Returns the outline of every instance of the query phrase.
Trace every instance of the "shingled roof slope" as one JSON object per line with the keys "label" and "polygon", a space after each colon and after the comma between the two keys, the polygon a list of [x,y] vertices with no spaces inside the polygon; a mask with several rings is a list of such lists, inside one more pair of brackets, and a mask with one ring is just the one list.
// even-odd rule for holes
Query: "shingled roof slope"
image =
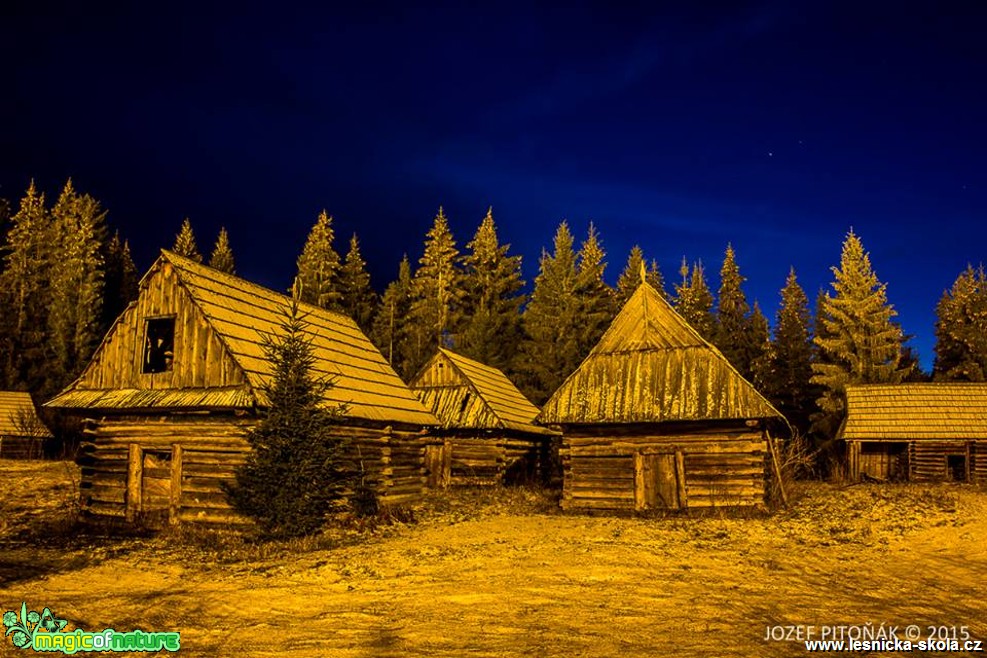
{"label": "shingled roof slope", "polygon": [[857,440],[987,439],[987,383],[909,383],[896,385],[851,385],[846,387],[847,403],[847,415],[839,436],[844,439]]}
{"label": "shingled roof slope", "polygon": [[30,436],[51,437],[51,433],[37,415],[37,411],[30,394],[26,392],[0,391],[0,436],[25,436],[25,428],[21,420],[26,420],[29,424]]}
{"label": "shingled roof slope", "polygon": [[688,324],[654,288],[642,282],[582,364],[569,376],[547,402],[537,420],[545,424],[617,424],[781,417],[780,413],[738,373],[723,355]]}

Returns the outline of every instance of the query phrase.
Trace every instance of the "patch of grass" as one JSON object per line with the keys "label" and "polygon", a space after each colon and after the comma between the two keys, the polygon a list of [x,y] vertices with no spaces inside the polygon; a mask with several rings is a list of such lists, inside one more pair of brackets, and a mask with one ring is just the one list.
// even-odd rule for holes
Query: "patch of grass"
{"label": "patch of grass", "polygon": [[426,492],[425,500],[417,509],[417,515],[422,522],[437,523],[455,523],[494,516],[514,515],[518,516],[552,514],[559,513],[559,494],[557,490],[535,486],[504,487],[500,486],[477,486],[475,487],[452,487],[442,490],[431,490]]}

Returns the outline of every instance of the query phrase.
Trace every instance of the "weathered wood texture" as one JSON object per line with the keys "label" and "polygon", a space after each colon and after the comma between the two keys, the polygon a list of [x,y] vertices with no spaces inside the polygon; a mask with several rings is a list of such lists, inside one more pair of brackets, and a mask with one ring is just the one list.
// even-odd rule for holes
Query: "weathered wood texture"
{"label": "weathered wood texture", "polygon": [[846,442],[849,475],[852,480],[870,479],[887,480],[908,480],[918,482],[956,481],[987,483],[987,441],[940,441],[928,440],[897,441],[867,441],[851,440]]}
{"label": "weathered wood texture", "polygon": [[[230,355],[218,335],[180,283],[178,274],[173,267],[163,266],[154,275],[147,278],[138,300],[130,305],[118,319],[78,382],[78,389],[198,389],[245,385],[247,381],[243,371]],[[146,319],[174,317],[175,322],[173,367],[171,371],[155,373],[142,373],[144,346],[146,338]]]}
{"label": "weathered wood texture", "polygon": [[741,376],[714,346],[700,336],[651,285],[642,282],[585,360],[565,381],[546,403],[538,419],[540,423],[563,425],[645,423],[781,417],[780,413]]}
{"label": "weathered wood texture", "polygon": [[908,442],[855,442],[848,445],[847,456],[848,468],[852,479],[857,480],[864,478],[895,481],[908,479],[910,472]]}
{"label": "weathered wood texture", "polygon": [[[250,448],[244,437],[247,430],[257,422],[254,418],[204,414],[172,415],[157,418],[135,417],[105,417],[87,433],[91,440],[83,444],[77,461],[82,465],[81,500],[83,509],[92,515],[118,517],[133,521],[139,519],[154,525],[192,521],[241,523],[246,522],[231,510],[222,485],[234,481],[236,468],[246,460]],[[393,506],[415,502],[421,498],[424,485],[422,462],[423,443],[420,434],[340,424],[338,434],[351,440],[352,458],[365,469],[367,480],[382,505]]]}
{"label": "weathered wood texture", "polygon": [[549,439],[557,433],[533,423],[538,410],[501,371],[444,349],[439,349],[410,385],[425,405],[441,422],[443,443],[428,448],[427,465],[429,486],[438,486],[513,483],[533,480],[539,476]]}
{"label": "weathered wood texture", "polygon": [[492,485],[499,484],[518,484],[532,482],[541,478],[545,447],[542,441],[534,441],[525,438],[517,439],[506,437],[484,437],[478,438],[453,436],[436,443],[430,438],[426,451],[426,470],[428,487]]}
{"label": "weathered wood texture", "polygon": [[[46,405],[55,408],[114,410],[136,409],[245,408],[267,405],[265,389],[273,374],[263,346],[264,337],[278,334],[291,300],[284,295],[165,251],[141,282],[140,296],[117,320],[80,378]],[[331,378],[334,384],[325,394],[325,403],[332,406],[344,405],[349,418],[419,427],[437,425],[437,419],[427,411],[350,317],[310,305],[299,303],[306,325],[305,333],[313,348],[315,375]],[[143,372],[144,348],[150,320],[174,317],[173,369],[152,374]]]}
{"label": "weathered wood texture", "polygon": [[760,506],[764,504],[767,446],[764,436],[747,428],[708,428],[706,432],[679,434],[645,434],[602,436],[596,433],[581,436],[574,430],[564,434],[561,456],[564,476],[562,508],[573,510],[645,511],[649,510]]}
{"label": "weathered wood texture", "polygon": [[500,370],[447,350],[440,348],[409,385],[423,402],[439,419],[443,427],[457,429],[500,429],[546,436],[551,436],[554,432],[533,422],[539,411]]}

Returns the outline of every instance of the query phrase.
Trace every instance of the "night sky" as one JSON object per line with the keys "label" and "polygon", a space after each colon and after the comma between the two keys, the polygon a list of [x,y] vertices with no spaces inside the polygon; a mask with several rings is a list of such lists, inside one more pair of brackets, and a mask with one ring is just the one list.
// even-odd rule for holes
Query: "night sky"
{"label": "night sky", "polygon": [[607,279],[614,284],[633,243],[658,260],[670,285],[683,258],[703,260],[715,289],[725,245],[734,243],[749,299],[758,299],[772,320],[788,269],[793,264],[811,300],[828,283],[848,229],[860,235],[925,368],[931,367],[935,302],[967,264],[984,261],[987,242],[987,92],[987,10],[974,3],[772,3],[746,6],[688,3],[614,10],[605,3],[573,6],[487,4],[485,9],[357,3],[345,9],[293,9],[288,3],[230,4],[133,3],[111,9],[7,2],[0,11],[0,195],[17,202],[32,177],[54,198],[68,176],[109,209],[108,223],[130,241],[140,270],[148,268],[160,247],[170,247],[184,217],[190,217],[202,250],[208,253],[222,224],[229,230],[239,275],[276,289],[287,289],[306,235],[321,208],[334,215],[340,253],[353,230],[358,233],[378,291],[395,276],[404,251],[416,262],[437,208],[443,204],[461,249],[491,205],[502,240],[523,256],[524,278],[534,281],[539,256],[564,218],[580,240],[592,219],[608,253]]}

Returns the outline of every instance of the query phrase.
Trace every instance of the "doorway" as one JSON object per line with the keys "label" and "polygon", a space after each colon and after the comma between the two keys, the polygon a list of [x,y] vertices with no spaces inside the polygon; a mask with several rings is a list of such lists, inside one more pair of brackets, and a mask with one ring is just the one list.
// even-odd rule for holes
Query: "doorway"
{"label": "doorway", "polygon": [[683,453],[679,452],[647,453],[636,453],[635,458],[635,509],[639,511],[667,509],[671,510],[684,508],[686,504],[684,465]]}

